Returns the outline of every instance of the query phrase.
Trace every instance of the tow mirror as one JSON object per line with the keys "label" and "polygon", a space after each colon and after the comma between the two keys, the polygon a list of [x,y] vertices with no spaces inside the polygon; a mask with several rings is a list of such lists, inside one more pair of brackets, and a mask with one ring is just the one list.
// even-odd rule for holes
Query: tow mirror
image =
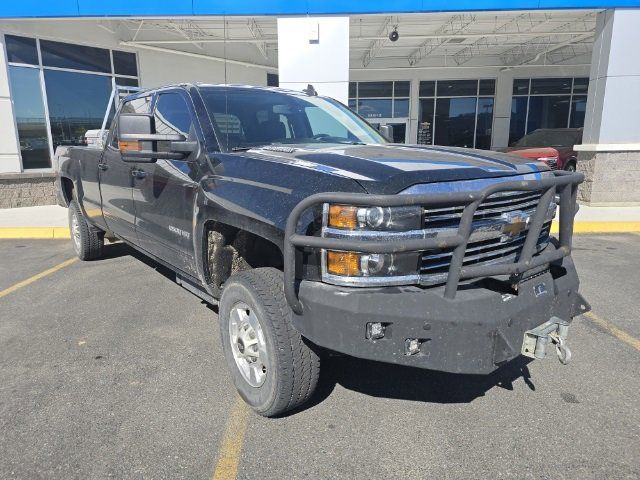
{"label": "tow mirror", "polygon": [[379,131],[386,140],[390,142],[393,142],[393,127],[390,125],[382,125],[379,127]]}
{"label": "tow mirror", "polygon": [[151,163],[161,159],[171,159],[180,160],[188,157],[190,153],[197,150],[198,143],[186,141],[186,137],[181,134],[155,134],[154,116],[147,114],[121,114],[118,120],[118,145],[123,161],[143,163]]}

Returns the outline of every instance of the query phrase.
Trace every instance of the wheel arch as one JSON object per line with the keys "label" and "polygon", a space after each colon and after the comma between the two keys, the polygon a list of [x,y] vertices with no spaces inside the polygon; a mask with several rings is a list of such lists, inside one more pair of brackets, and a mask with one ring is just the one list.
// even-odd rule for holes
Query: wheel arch
{"label": "wheel arch", "polygon": [[282,270],[284,262],[283,249],[283,232],[273,225],[250,218],[236,215],[231,216],[216,209],[204,208],[199,212],[194,234],[195,252],[198,272],[203,284],[215,298],[220,298],[222,286],[228,277],[243,270],[264,267],[272,267]]}

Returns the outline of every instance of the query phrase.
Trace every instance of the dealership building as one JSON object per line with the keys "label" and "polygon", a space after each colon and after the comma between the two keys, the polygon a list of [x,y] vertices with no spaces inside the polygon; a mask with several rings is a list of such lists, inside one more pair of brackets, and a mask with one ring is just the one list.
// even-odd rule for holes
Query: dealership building
{"label": "dealership building", "polygon": [[311,84],[318,93],[343,101],[374,125],[392,125],[395,142],[456,146],[483,149],[502,149],[538,128],[582,128],[582,141],[576,145],[577,167],[587,178],[580,191],[580,201],[591,205],[640,204],[640,53],[640,0],[480,0],[363,2],[346,0],[230,1],[195,0],[133,1],[58,0],[54,2],[27,0],[0,4],[0,208],[53,203],[54,152],[58,146],[82,145],[86,131],[100,128],[115,85],[148,88],[184,82],[221,83],[272,86],[300,90]]}

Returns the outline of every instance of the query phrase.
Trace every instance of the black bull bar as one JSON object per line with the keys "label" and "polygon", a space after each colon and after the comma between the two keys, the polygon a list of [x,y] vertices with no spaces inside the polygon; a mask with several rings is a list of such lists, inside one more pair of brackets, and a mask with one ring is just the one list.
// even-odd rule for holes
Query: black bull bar
{"label": "black bull bar", "polygon": [[[326,249],[367,253],[395,253],[448,248],[454,248],[444,291],[445,298],[454,300],[460,280],[497,275],[519,275],[539,266],[559,260],[571,253],[574,220],[578,185],[584,181],[583,173],[560,171],[551,171],[552,175],[534,180],[510,181],[499,181],[481,190],[430,194],[392,195],[379,195],[331,192],[311,195],[298,203],[289,216],[286,225],[284,243],[284,294],[294,313],[301,314],[303,309],[296,290],[296,248]],[[334,203],[361,206],[372,206],[387,207],[419,205],[428,208],[437,208],[453,206],[464,206],[457,233],[448,237],[409,239],[393,241],[373,241],[354,239],[315,237],[296,233],[300,218],[305,211],[317,204]],[[531,220],[524,244],[516,261],[496,264],[463,266],[466,248],[472,231],[474,214],[479,205],[490,195],[505,191],[541,191],[542,195]],[[550,204],[559,194],[559,246],[550,243],[544,251],[534,257],[535,250]]]}

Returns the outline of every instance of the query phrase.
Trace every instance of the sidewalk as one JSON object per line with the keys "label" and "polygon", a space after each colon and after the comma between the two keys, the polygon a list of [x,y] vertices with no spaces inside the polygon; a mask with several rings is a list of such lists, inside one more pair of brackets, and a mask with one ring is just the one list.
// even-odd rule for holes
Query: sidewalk
{"label": "sidewalk", "polygon": [[[70,238],[68,227],[67,209],[56,205],[48,206],[27,207],[8,209],[0,209],[0,239],[40,238],[49,239]],[[640,207],[592,207],[581,205],[576,217],[574,229],[575,233],[615,233],[640,232]],[[555,222],[552,231],[558,231]]]}

